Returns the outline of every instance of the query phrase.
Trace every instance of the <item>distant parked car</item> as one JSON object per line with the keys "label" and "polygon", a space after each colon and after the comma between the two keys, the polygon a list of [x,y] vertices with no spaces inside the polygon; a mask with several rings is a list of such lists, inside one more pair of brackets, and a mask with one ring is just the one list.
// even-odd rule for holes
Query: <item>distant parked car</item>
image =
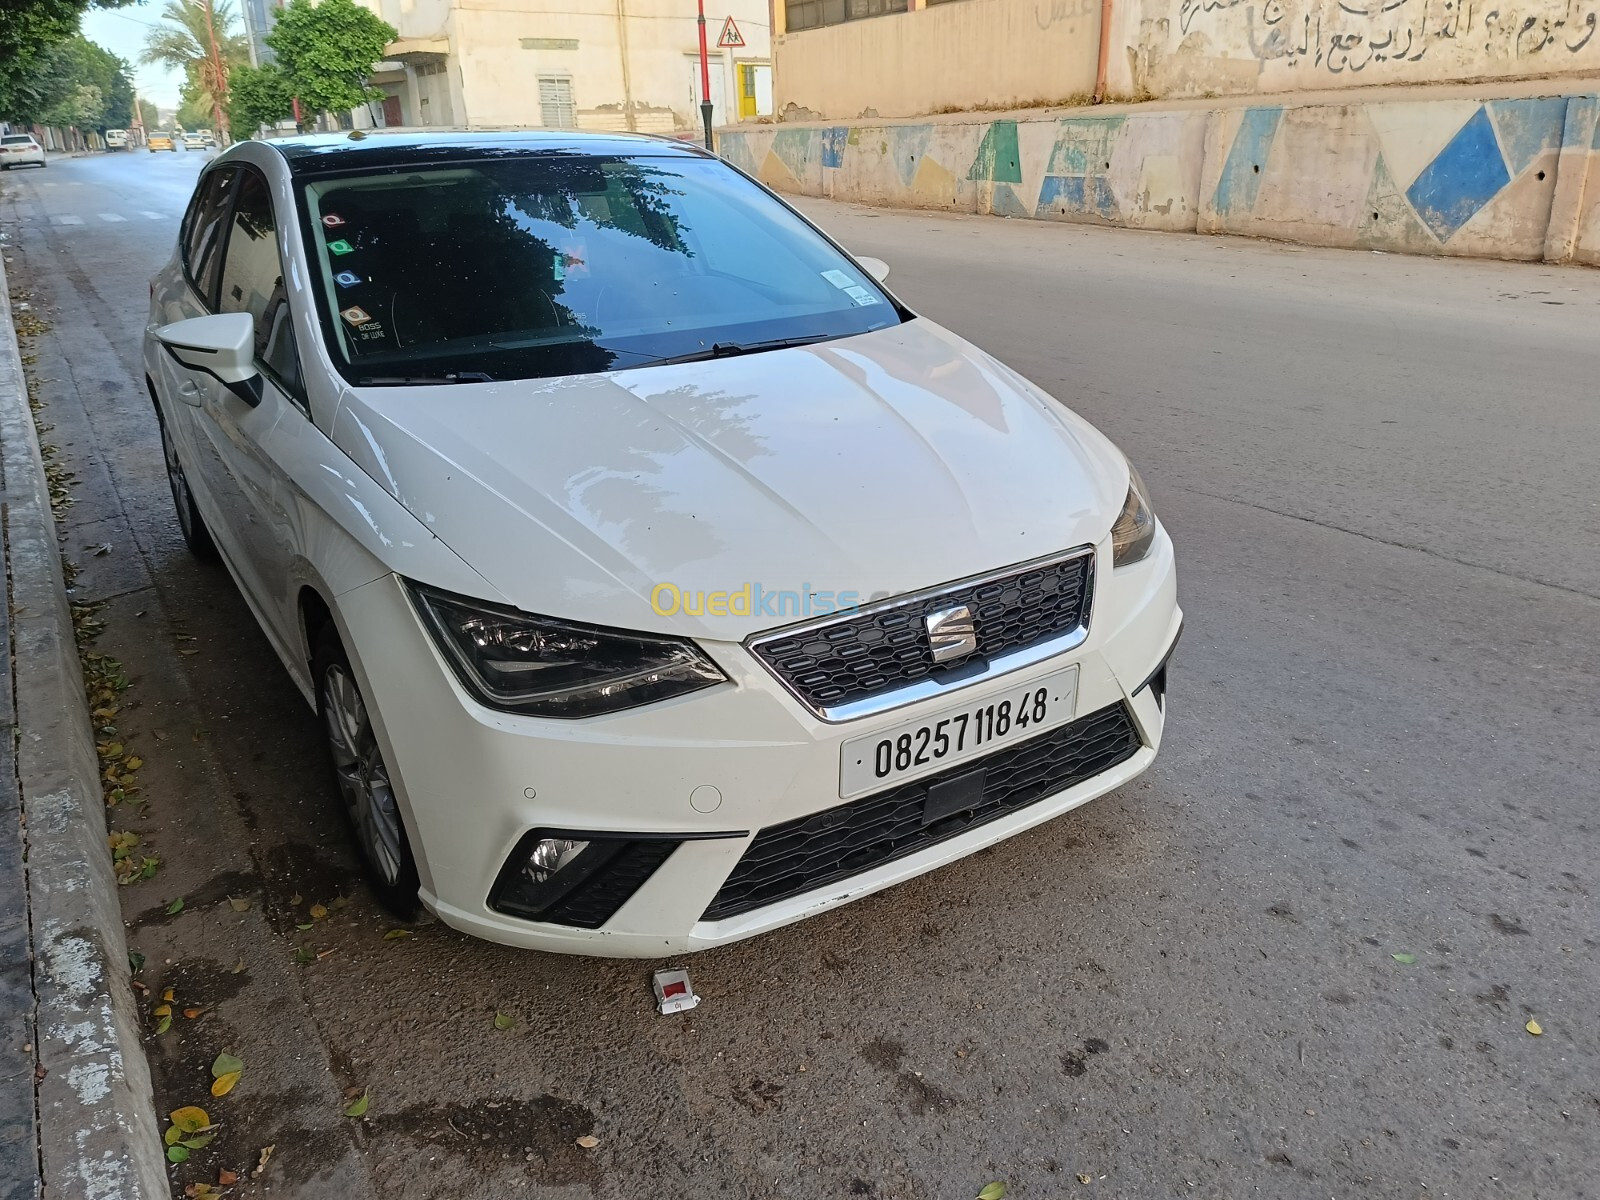
{"label": "distant parked car", "polygon": [[187,132],[183,135],[183,143],[186,150],[203,150],[215,146],[215,138],[208,129],[199,131]]}
{"label": "distant parked car", "polygon": [[147,147],[150,152],[163,151],[177,152],[173,134],[166,131],[151,131],[147,140]]}
{"label": "distant parked car", "polygon": [[111,151],[127,150],[129,143],[129,132],[125,129],[112,129],[106,131],[105,138],[107,149]]}
{"label": "distant parked car", "polygon": [[42,168],[47,166],[44,148],[33,136],[26,134],[13,134],[0,138],[0,169],[9,169],[14,166],[27,165],[35,165]]}

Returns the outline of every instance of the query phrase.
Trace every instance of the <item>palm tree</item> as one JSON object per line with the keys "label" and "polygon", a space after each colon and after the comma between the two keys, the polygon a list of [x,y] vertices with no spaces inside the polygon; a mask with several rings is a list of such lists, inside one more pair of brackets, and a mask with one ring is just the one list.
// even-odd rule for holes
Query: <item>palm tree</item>
{"label": "palm tree", "polygon": [[227,0],[168,0],[161,14],[164,24],[149,34],[140,60],[145,63],[161,63],[183,71],[194,94],[208,104],[212,111],[218,136],[225,145],[228,139],[226,109],[228,98],[228,74],[231,66],[249,62],[248,38],[235,31],[235,16]]}

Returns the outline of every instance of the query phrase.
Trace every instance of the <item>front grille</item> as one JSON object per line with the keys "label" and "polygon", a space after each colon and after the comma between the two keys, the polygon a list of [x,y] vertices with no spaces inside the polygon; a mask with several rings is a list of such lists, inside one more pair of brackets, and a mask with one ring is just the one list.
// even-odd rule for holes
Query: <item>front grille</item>
{"label": "front grille", "polygon": [[[1027,648],[1086,626],[1092,597],[1093,553],[1086,550],[1061,559],[890,604],[836,620],[753,641],[749,647],[761,662],[816,712],[887,694],[923,679],[970,673],[974,660]],[[977,655],[942,667],[934,661],[922,618],[928,613],[966,604],[973,612],[978,644]]]}
{"label": "front grille", "polygon": [[[833,883],[916,852],[1025,807],[1101,773],[1133,756],[1143,745],[1129,709],[1121,702],[985,758],[966,762],[935,775],[761,831],[707,909],[703,920],[720,920]],[[929,804],[929,788],[982,771],[981,785],[975,781],[972,806],[952,812],[939,803]]]}

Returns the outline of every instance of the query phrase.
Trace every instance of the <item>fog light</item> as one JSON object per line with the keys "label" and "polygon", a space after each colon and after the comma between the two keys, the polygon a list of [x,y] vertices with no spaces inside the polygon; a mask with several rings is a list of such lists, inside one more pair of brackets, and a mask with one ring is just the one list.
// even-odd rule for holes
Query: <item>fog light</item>
{"label": "fog light", "polygon": [[505,862],[487,900],[491,910],[519,918],[585,928],[599,928],[614,914],[672,853],[682,839],[649,834],[637,835],[537,829],[524,834]]}
{"label": "fog light", "polygon": [[528,881],[538,886],[546,883],[564,867],[572,863],[589,844],[589,842],[545,837],[537,842],[528,857],[524,873]]}

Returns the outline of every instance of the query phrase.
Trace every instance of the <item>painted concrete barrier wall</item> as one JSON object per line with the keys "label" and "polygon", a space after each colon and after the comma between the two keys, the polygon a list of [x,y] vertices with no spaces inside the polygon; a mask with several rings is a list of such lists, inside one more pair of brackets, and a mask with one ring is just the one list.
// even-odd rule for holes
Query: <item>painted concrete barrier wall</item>
{"label": "painted concrete barrier wall", "polygon": [[720,150],[729,161],[779,190],[867,203],[1165,230],[1244,234],[1341,247],[1600,264],[1600,102],[1594,96],[1165,109],[1149,104],[1117,112],[1082,110],[1027,119],[958,119],[921,122],[749,127],[723,131]]}

